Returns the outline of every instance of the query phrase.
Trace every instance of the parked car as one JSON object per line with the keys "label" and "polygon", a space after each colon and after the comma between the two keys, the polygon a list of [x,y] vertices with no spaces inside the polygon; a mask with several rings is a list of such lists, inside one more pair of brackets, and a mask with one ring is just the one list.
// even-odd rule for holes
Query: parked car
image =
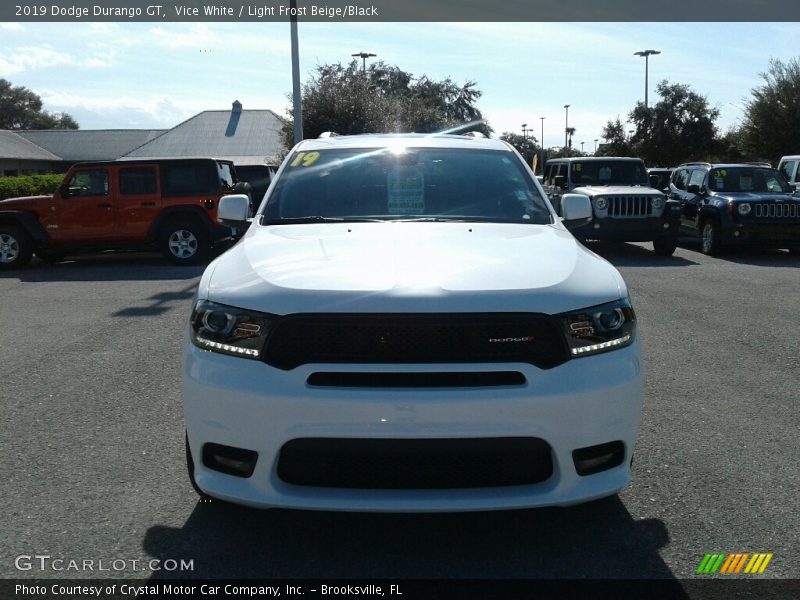
{"label": "parked car", "polygon": [[713,164],[698,162],[681,165],[674,172],[670,186],[672,196],[681,202],[681,224],[684,231],[701,238],[701,252],[712,255],[720,253],[728,246],[736,245],[787,248],[794,254],[800,253],[800,197],[796,196],[781,171],[756,164]]}
{"label": "parked car", "polygon": [[[557,217],[521,156],[504,141],[463,136],[407,134],[342,137],[301,141],[286,158],[259,213],[240,242],[210,264],[201,279],[193,305],[184,355],[183,386],[189,476],[199,493],[256,507],[404,511],[461,511],[572,504],[614,494],[628,483],[642,400],[642,369],[635,317],[624,280],[611,264],[584,248],[567,230],[592,219],[589,199],[572,193],[561,197],[563,221]],[[236,227],[247,218],[247,197],[234,195],[221,199],[219,219]]]}
{"label": "parked car", "polygon": [[260,204],[275,173],[275,168],[264,165],[237,165],[236,170],[238,177],[242,180],[247,182],[251,186],[252,210],[254,215]]}
{"label": "parked car", "polygon": [[622,157],[583,157],[547,160],[544,175],[544,187],[558,214],[561,214],[561,195],[568,192],[585,195],[591,199],[593,211],[593,221],[572,231],[578,239],[585,240],[590,239],[612,241],[652,241],[655,253],[664,256],[671,256],[677,247],[679,224],[678,203],[668,201],[663,193],[651,187],[644,163],[641,159]]}
{"label": "parked car", "polygon": [[200,158],[186,159],[134,160],[77,163],[68,172],[54,195],[0,200],[0,269],[18,268],[26,265],[34,253],[44,261],[55,262],[69,255],[109,249],[157,247],[168,259],[177,264],[193,264],[204,258],[213,244],[232,236],[231,229],[216,222],[217,205],[221,197],[234,191],[247,191],[247,186],[238,180],[232,162]]}
{"label": "parked car", "polygon": [[657,189],[665,194],[669,194],[669,184],[674,168],[654,167],[648,169],[648,177],[651,187]]}
{"label": "parked car", "polygon": [[786,177],[789,183],[795,190],[800,191],[800,155],[791,155],[782,157],[779,163],[778,168]]}

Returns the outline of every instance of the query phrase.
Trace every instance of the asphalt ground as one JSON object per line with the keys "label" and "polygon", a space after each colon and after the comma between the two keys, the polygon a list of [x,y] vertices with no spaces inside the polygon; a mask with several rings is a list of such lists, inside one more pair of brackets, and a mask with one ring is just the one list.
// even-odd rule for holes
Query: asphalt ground
{"label": "asphalt ground", "polygon": [[[273,577],[664,578],[691,579],[705,552],[770,552],[775,554],[762,578],[798,578],[800,547],[798,540],[800,353],[800,259],[783,251],[741,252],[714,259],[702,255],[696,245],[684,245],[668,260],[652,254],[648,244],[590,245],[619,268],[631,288],[646,358],[646,396],[632,482],[618,497],[570,508],[454,514],[366,514],[278,510],[260,511],[218,503],[199,503],[186,478],[180,393],[180,356],[191,299],[203,267],[175,268],[153,254],[104,254],[48,266],[35,260],[24,270],[0,274],[0,502],[0,577]],[[65,560],[125,561],[110,572],[14,568],[18,555],[46,555]],[[149,559],[192,560],[192,571],[152,572],[142,564]]]}

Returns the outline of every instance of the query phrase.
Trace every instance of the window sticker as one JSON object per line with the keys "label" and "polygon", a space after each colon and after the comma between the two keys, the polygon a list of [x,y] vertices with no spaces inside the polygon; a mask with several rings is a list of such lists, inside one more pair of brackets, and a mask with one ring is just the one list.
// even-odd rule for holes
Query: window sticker
{"label": "window sticker", "polygon": [[611,167],[601,167],[598,172],[598,177],[599,181],[609,181],[611,178]]}
{"label": "window sticker", "polygon": [[582,170],[582,164],[580,163],[575,163],[573,166],[573,170],[576,172],[580,173]]}
{"label": "window sticker", "polygon": [[725,181],[724,177],[720,176],[716,176],[714,180],[714,184],[716,189],[719,190],[724,190],[725,185]]}
{"label": "window sticker", "polygon": [[320,158],[320,153],[316,151],[310,152],[301,152],[297,153],[295,157],[292,161],[289,166],[292,167],[307,167],[312,165]]}
{"label": "window sticker", "polygon": [[388,208],[389,214],[422,214],[425,208],[424,199],[424,175],[419,168],[412,166],[398,166],[389,172],[387,178]]}

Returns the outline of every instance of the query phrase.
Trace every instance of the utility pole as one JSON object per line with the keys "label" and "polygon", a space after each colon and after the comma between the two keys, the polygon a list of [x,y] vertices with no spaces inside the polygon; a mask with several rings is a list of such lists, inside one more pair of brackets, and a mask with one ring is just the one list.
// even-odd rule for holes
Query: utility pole
{"label": "utility pole", "polygon": [[569,130],[568,121],[568,111],[571,104],[565,104],[564,107],[566,111],[565,124],[565,135],[564,154],[565,158],[568,154],[568,128]]}
{"label": "utility pole", "polygon": [[544,142],[544,128],[543,124],[546,117],[540,117],[541,125],[541,138],[540,142],[541,156],[540,164],[541,162],[541,172],[544,173],[544,163],[545,159]]}
{"label": "utility pole", "polygon": [[300,88],[299,63],[299,55],[298,38],[296,0],[291,0],[290,5],[292,10],[290,20],[291,42],[292,78],[293,84],[293,106],[294,128],[294,138],[295,144],[299,143],[303,138],[302,115],[302,102]]}

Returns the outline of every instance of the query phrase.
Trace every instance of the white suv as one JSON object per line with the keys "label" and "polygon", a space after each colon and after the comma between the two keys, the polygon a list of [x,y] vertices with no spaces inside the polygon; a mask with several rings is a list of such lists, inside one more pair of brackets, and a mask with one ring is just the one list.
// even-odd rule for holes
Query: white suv
{"label": "white suv", "polygon": [[[381,511],[459,511],[567,505],[612,495],[628,483],[643,394],[641,362],[635,319],[625,283],[614,267],[579,244],[567,230],[592,218],[587,197],[568,194],[562,198],[563,220],[555,214],[538,182],[514,148],[501,141],[454,135],[371,135],[307,140],[296,146],[281,166],[244,238],[205,269],[194,304],[184,358],[183,387],[190,478],[200,494],[256,507]],[[241,226],[247,217],[247,196],[222,198],[218,215],[228,225]]]}

